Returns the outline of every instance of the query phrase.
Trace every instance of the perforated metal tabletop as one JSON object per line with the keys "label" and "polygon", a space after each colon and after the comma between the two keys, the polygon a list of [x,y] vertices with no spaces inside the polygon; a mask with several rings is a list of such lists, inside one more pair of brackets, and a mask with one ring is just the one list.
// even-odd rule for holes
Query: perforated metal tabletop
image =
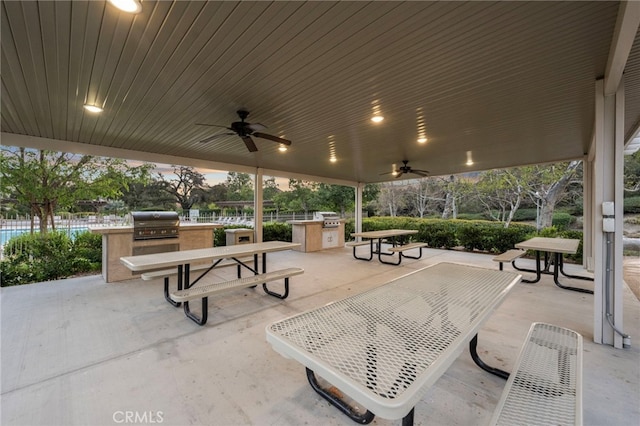
{"label": "perforated metal tabletop", "polygon": [[425,392],[446,370],[466,347],[483,323],[503,300],[508,292],[520,278],[519,274],[450,263],[441,263],[409,274],[380,287],[277,322],[267,327],[267,341],[283,356],[293,358],[322,377],[345,394],[378,416],[389,419],[400,419],[409,413]]}

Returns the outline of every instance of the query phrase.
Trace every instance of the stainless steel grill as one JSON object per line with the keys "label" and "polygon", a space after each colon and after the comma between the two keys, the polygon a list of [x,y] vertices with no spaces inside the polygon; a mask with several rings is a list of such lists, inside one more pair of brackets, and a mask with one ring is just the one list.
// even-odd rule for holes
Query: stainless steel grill
{"label": "stainless steel grill", "polygon": [[133,239],[136,240],[160,239],[171,238],[178,238],[179,234],[179,218],[176,212],[159,211],[157,212],[131,212],[134,226]]}
{"label": "stainless steel grill", "polygon": [[314,220],[323,220],[323,228],[330,228],[339,227],[340,223],[340,219],[338,215],[334,212],[314,212]]}

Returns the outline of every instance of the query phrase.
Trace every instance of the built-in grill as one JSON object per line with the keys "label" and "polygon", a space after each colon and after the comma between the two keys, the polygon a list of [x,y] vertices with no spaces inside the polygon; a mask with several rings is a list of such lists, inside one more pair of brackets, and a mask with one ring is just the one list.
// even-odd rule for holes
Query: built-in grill
{"label": "built-in grill", "polygon": [[133,240],[163,239],[168,238],[178,238],[179,234],[179,217],[176,212],[160,211],[154,212],[131,212],[134,227]]}
{"label": "built-in grill", "polygon": [[340,219],[338,215],[334,212],[314,212],[314,220],[323,220],[323,228],[330,228],[339,227],[340,223]]}

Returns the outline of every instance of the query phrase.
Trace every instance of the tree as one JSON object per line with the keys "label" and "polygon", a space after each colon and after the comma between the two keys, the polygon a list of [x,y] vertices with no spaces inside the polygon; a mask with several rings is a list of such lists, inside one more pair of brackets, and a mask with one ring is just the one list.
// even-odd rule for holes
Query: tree
{"label": "tree", "polygon": [[556,205],[566,194],[566,189],[572,181],[575,174],[582,161],[572,161],[567,163],[560,163],[548,166],[531,166],[523,167],[524,173],[528,180],[527,190],[530,196],[540,208],[540,215],[538,219],[538,229],[543,229],[552,226],[553,213]]}
{"label": "tree", "polygon": [[407,187],[404,183],[388,182],[381,185],[380,193],[378,199],[378,209],[383,212],[388,212],[389,215],[393,217],[397,216],[407,207]]}
{"label": "tree", "polygon": [[320,183],[317,187],[317,198],[322,209],[339,212],[342,217],[344,217],[346,210],[353,207],[355,203],[355,190],[353,187]]}
{"label": "tree", "polygon": [[227,188],[227,201],[246,201],[253,200],[254,196],[253,186],[253,182],[250,174],[234,172],[229,172],[226,179],[225,184]]}
{"label": "tree", "polygon": [[629,193],[634,193],[640,191],[640,150],[632,154],[624,156],[624,190]]}
{"label": "tree", "polygon": [[275,177],[269,177],[263,181],[263,200],[273,200],[276,195],[281,192],[275,179]]}
{"label": "tree", "polygon": [[175,208],[175,198],[165,190],[165,182],[154,180],[148,183],[136,182],[129,185],[127,190],[123,191],[121,198],[128,210],[132,211],[141,210],[169,210]]}
{"label": "tree", "polygon": [[475,187],[476,193],[476,197],[485,208],[489,216],[493,219],[504,223],[504,228],[508,227],[523,198],[526,194],[526,186],[528,180],[524,179],[520,169],[515,168],[513,169],[503,169],[484,172],[481,176]]}
{"label": "tree", "polygon": [[160,173],[158,175],[159,179],[163,184],[163,190],[173,196],[184,212],[190,210],[193,204],[203,198],[203,194],[205,178],[203,175],[191,167],[172,165],[173,171],[177,179],[166,179],[164,175]]}
{"label": "tree", "polygon": [[315,194],[318,184],[313,182],[294,179],[289,179],[289,190],[290,199],[288,208],[292,210],[303,210],[306,214],[314,208]]}
{"label": "tree", "polygon": [[463,180],[458,176],[452,175],[446,178],[440,178],[440,181],[444,188],[444,205],[442,215],[442,219],[457,218],[459,201],[468,191],[469,185],[467,180]]}
{"label": "tree", "polygon": [[35,228],[34,217],[39,219],[40,232],[47,233],[49,224],[55,229],[54,213],[59,209],[69,210],[80,200],[109,199],[119,197],[131,182],[148,180],[153,165],[147,164],[136,167],[130,166],[123,160],[49,151],[22,148],[2,147],[0,159],[1,173],[0,192],[5,195],[9,194],[17,203],[26,207],[31,215],[31,232]]}
{"label": "tree", "polygon": [[476,198],[485,208],[489,216],[494,219],[503,222],[508,227],[516,211],[527,196],[531,198],[540,209],[539,224],[539,229],[551,226],[555,206],[567,193],[567,188],[572,182],[577,169],[581,164],[580,160],[549,165],[526,166],[517,168],[493,170],[482,173],[477,183],[474,187]]}

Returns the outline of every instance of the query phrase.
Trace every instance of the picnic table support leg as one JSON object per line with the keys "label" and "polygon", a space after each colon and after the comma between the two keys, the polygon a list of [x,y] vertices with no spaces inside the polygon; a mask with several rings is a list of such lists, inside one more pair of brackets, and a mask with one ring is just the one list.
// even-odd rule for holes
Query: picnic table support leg
{"label": "picnic table support leg", "polygon": [[412,408],[410,412],[402,419],[402,426],[413,426],[414,422],[414,412],[415,408]]}
{"label": "picnic table support leg", "polygon": [[482,361],[477,353],[477,342],[478,338],[477,333],[470,342],[469,347],[471,356],[474,361],[479,367],[488,372],[504,379],[509,379],[509,373],[505,371],[488,365]]}
{"label": "picnic table support leg", "polygon": [[267,283],[263,283],[262,286],[263,286],[263,290],[269,295],[276,297],[280,299],[285,299],[288,297],[289,291],[289,277],[285,277],[287,278],[284,278],[284,292],[283,294],[279,294],[275,292],[270,291],[267,287]]}
{"label": "picnic table support leg", "polygon": [[591,294],[595,293],[591,290],[562,285],[559,281],[559,270],[561,270],[563,262],[561,253],[555,253],[555,264],[553,278],[554,276],[554,283],[559,287],[563,289],[579,292]]}
{"label": "picnic table support leg", "polygon": [[353,246],[353,256],[355,259],[367,261],[371,261],[373,258],[374,251],[375,251],[373,247],[373,239],[370,239],[370,254],[368,258],[364,257],[358,257],[356,254],[356,252],[357,246]]}
{"label": "picnic table support leg", "polygon": [[[202,326],[202,325],[206,324],[208,316],[208,298],[204,297],[202,300],[202,312],[201,317],[199,317],[190,311],[189,305],[188,301],[183,302],[183,306],[184,312],[186,316],[197,324]],[[184,277],[185,289],[191,288],[190,281],[190,265],[186,264],[184,267]]]}
{"label": "picnic table support leg", "polygon": [[[169,295],[169,277],[164,277],[164,297],[172,306],[177,307],[181,307],[181,302],[176,302],[171,299]],[[177,283],[177,287],[178,291],[182,290],[182,271],[183,265],[178,265]]]}
{"label": "picnic table support leg", "polygon": [[594,279],[590,277],[567,274],[564,270],[563,268],[564,262],[562,257],[560,257],[559,264],[559,270],[562,275],[568,278],[585,280],[590,281],[594,281]]}
{"label": "picnic table support leg", "polygon": [[[403,252],[398,252],[402,255],[401,256],[411,259],[420,259],[422,256],[422,247],[419,247],[419,255],[417,256],[412,256],[403,254]],[[502,266],[502,263],[499,265]]]}
{"label": "picnic table support leg", "polygon": [[536,270],[534,271],[527,269],[518,267],[515,265],[515,261],[512,262],[512,265],[516,270],[530,272],[535,272],[536,274],[536,278],[532,280],[521,279],[521,282],[530,284],[531,283],[536,283],[540,281],[541,276],[540,255],[540,251],[536,249]]}
{"label": "picnic table support leg", "polygon": [[314,372],[308,368],[306,368],[306,372],[308,380],[312,388],[320,395],[356,423],[361,424],[368,424],[374,419],[375,415],[368,410],[363,414],[358,413],[349,405],[343,400],[322,388],[317,381]]}
{"label": "picnic table support leg", "polygon": [[[400,265],[403,255],[402,257],[402,252],[398,252],[398,261],[396,262],[388,262],[383,260],[381,256],[388,256],[393,255],[393,251],[392,253],[382,253],[382,242],[380,239],[378,254],[378,258],[380,262],[385,264],[396,265],[394,266]],[[396,245],[395,237],[393,237],[392,242],[392,246],[395,247]]]}

